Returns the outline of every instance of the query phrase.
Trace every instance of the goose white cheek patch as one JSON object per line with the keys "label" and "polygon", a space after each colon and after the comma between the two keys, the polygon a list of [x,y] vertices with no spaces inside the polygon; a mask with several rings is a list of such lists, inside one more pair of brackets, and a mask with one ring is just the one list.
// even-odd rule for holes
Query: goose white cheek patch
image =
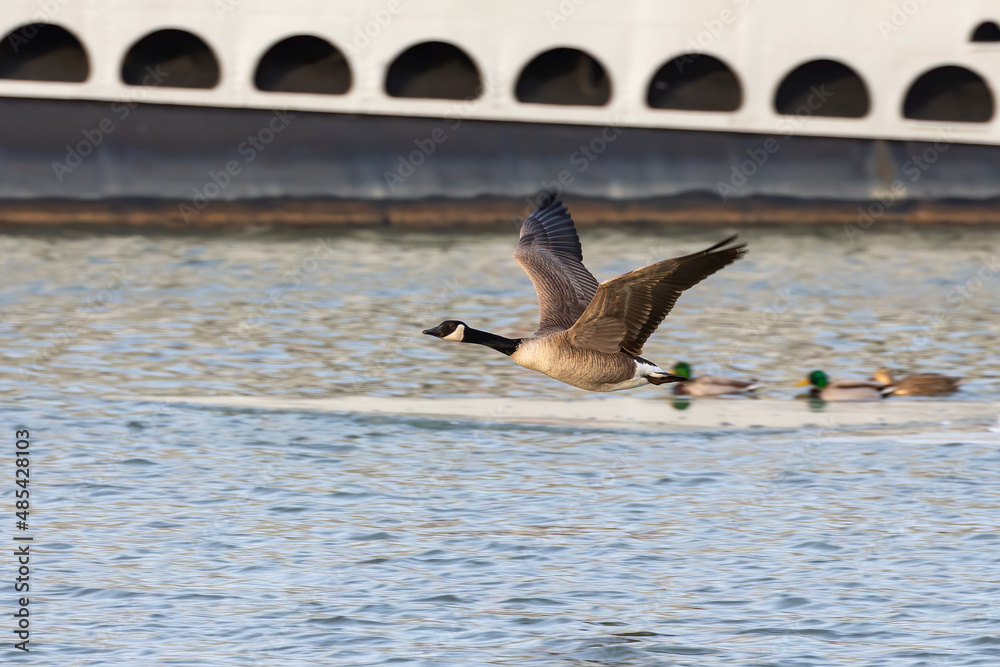
{"label": "goose white cheek patch", "polygon": [[464,338],[464,333],[465,329],[464,325],[459,325],[456,330],[446,336],[442,337],[442,340],[456,341],[461,342]]}

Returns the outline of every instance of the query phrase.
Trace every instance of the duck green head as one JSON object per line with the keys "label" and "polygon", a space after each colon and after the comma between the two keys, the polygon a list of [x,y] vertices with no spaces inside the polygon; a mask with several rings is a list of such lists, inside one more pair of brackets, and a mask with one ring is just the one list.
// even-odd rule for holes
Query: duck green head
{"label": "duck green head", "polygon": [[671,372],[676,375],[678,375],[690,379],[691,377],[691,370],[690,365],[686,362],[681,361],[676,363]]}
{"label": "duck green head", "polygon": [[828,377],[824,371],[817,370],[810,373],[805,380],[799,382],[796,386],[812,385],[818,388],[825,388],[829,383]]}

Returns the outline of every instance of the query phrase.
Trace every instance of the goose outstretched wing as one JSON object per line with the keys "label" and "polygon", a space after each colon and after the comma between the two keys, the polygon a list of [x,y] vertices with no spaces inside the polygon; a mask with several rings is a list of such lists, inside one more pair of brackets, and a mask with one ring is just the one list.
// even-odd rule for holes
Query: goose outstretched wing
{"label": "goose outstretched wing", "polygon": [[746,244],[729,245],[738,238],[734,235],[704,251],[652,264],[600,284],[586,310],[568,332],[572,344],[578,347],[609,353],[621,351],[631,355],[640,355],[645,342],[672,309],[681,293],[744,255],[746,251]]}
{"label": "goose outstretched wing", "polygon": [[539,325],[535,335],[541,336],[569,329],[580,317],[592,300],[598,288],[598,280],[583,266],[582,248],[572,219],[562,202],[549,195],[523,223],[514,257],[530,278],[536,290],[539,306]]}

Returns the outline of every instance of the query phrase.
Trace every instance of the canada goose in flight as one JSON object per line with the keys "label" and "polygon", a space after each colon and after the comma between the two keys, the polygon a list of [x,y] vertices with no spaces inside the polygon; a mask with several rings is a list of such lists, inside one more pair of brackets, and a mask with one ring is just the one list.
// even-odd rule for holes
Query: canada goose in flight
{"label": "canada goose in flight", "polygon": [[689,363],[681,361],[675,364],[671,372],[688,379],[673,385],[674,394],[701,397],[732,394],[745,394],[761,387],[754,379],[747,380],[716,375],[706,375],[691,377],[692,371]]}
{"label": "canada goose in flight", "polygon": [[523,223],[514,257],[531,279],[538,297],[540,315],[538,329],[531,336],[513,339],[474,329],[459,320],[448,320],[422,332],[445,340],[486,345],[511,357],[517,364],[581,389],[606,392],[687,380],[640,357],[644,343],[671,310],[680,294],[746,253],[746,245],[729,245],[736,239],[735,235],[701,252],[652,264],[601,283],[583,266],[582,250],[572,219],[563,204],[550,196]]}
{"label": "canada goose in flight", "polygon": [[895,382],[888,368],[883,367],[878,369],[871,378],[880,384],[893,387],[892,394],[896,396],[934,396],[956,392],[959,388],[963,378],[933,373],[918,373]]}
{"label": "canada goose in flight", "polygon": [[810,396],[827,401],[854,401],[880,399],[887,396],[893,392],[894,387],[886,386],[876,382],[861,380],[842,380],[831,382],[824,371],[817,370],[810,373],[807,378],[799,382],[796,386],[810,386]]}

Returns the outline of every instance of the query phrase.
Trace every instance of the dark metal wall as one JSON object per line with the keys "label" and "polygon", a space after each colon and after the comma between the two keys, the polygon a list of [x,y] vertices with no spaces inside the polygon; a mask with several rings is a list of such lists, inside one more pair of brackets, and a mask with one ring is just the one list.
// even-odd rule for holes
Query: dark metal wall
{"label": "dark metal wall", "polygon": [[869,200],[887,195],[905,200],[980,199],[1000,197],[1000,147],[951,144],[946,132],[936,144],[794,136],[794,118],[771,135],[475,121],[462,120],[460,103],[453,119],[434,119],[151,105],[132,100],[114,103],[0,98],[0,200],[49,198],[93,199],[134,197],[189,201],[286,197],[405,200],[433,197],[466,198],[478,196],[518,197],[547,189],[560,189],[572,195],[618,201],[708,192],[728,201],[756,195],[831,200]]}

